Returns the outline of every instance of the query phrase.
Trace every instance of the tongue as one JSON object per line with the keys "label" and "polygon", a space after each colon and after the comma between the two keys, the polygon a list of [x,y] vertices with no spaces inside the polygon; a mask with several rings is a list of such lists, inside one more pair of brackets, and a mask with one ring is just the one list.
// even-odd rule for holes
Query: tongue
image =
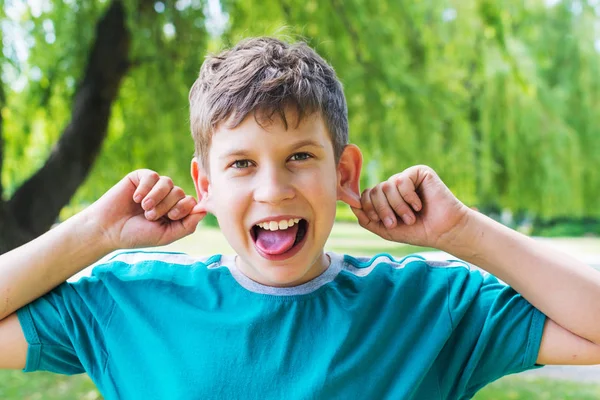
{"label": "tongue", "polygon": [[293,226],[284,230],[271,231],[260,228],[257,229],[256,245],[263,252],[270,255],[277,255],[285,253],[293,247],[298,230],[298,224],[294,224]]}

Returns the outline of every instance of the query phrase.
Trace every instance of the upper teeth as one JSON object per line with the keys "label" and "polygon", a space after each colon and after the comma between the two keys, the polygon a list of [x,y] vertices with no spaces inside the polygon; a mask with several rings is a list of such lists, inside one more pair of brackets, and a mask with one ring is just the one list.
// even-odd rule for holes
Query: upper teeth
{"label": "upper teeth", "polygon": [[284,230],[288,228],[293,226],[294,224],[299,223],[300,219],[299,218],[295,218],[295,219],[284,220],[280,221],[268,221],[256,224],[258,226],[266,230],[276,231],[277,230]]}

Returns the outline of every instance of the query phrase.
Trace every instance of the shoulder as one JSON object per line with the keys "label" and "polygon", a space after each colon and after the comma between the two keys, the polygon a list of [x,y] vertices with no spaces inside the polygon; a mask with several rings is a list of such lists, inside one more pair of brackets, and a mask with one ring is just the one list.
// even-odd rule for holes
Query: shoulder
{"label": "shoulder", "polygon": [[443,260],[437,260],[429,259],[422,255],[418,254],[413,254],[398,258],[386,253],[381,253],[371,257],[343,255],[343,268],[341,269],[358,276],[366,276],[375,273],[394,271],[402,272],[404,274],[435,275],[441,279],[446,280],[448,275],[467,276],[474,274],[480,276],[484,276],[478,269],[462,261],[453,259]]}
{"label": "shoulder", "polygon": [[379,282],[383,280],[406,293],[414,290],[415,294],[436,291],[444,292],[449,298],[459,302],[469,301],[485,286],[492,284],[500,284],[496,278],[484,271],[463,261],[455,259],[430,259],[425,255],[414,254],[400,258],[396,258],[389,254],[384,253],[369,257],[359,257],[344,255],[341,269],[343,273],[356,279],[365,279]]}
{"label": "shoulder", "polygon": [[206,273],[210,266],[220,261],[222,255],[215,255],[208,257],[195,257],[184,253],[172,252],[131,250],[118,252],[111,255],[97,264],[91,272],[92,279],[96,278],[101,280],[114,279],[121,281],[135,281],[154,280],[176,282],[188,282],[192,276]]}

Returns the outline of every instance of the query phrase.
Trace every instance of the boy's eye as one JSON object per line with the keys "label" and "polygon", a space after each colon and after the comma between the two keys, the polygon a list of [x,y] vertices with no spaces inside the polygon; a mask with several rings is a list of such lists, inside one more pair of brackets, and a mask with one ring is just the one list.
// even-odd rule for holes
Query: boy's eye
{"label": "boy's eye", "polygon": [[243,169],[251,167],[250,166],[250,161],[248,160],[237,160],[231,164],[231,167],[239,169]]}
{"label": "boy's eye", "polygon": [[303,152],[299,152],[301,153],[297,153],[293,154],[290,158],[290,161],[299,161],[306,160],[312,157],[309,153]]}

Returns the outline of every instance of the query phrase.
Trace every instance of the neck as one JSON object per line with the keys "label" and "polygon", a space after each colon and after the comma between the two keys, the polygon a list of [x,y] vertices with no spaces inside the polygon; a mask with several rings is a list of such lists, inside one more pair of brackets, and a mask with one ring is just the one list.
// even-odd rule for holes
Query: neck
{"label": "neck", "polygon": [[316,278],[326,271],[331,263],[330,257],[322,251],[321,251],[309,267],[296,265],[279,265],[281,266],[266,265],[256,266],[243,260],[241,256],[236,256],[235,263],[238,270],[248,278],[262,285],[274,287],[292,287],[304,284]]}

